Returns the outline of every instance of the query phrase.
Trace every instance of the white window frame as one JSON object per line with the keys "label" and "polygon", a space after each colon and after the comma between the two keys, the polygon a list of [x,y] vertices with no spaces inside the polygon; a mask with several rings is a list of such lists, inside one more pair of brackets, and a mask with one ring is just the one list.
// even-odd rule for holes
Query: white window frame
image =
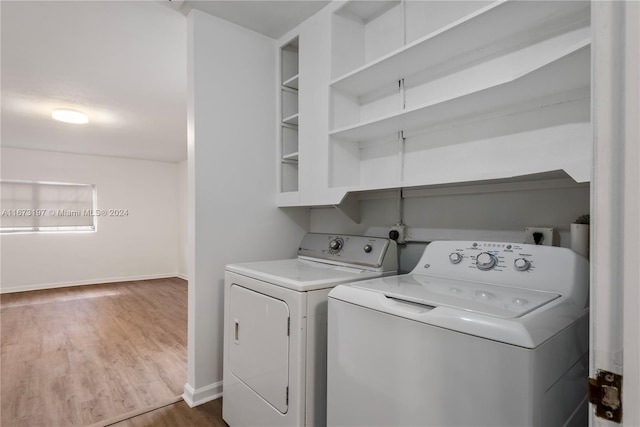
{"label": "white window frame", "polygon": [[8,183],[25,184],[35,186],[66,186],[87,187],[91,189],[91,205],[81,209],[69,210],[69,214],[64,216],[74,218],[77,210],[78,216],[84,219],[91,216],[91,225],[86,225],[79,223],[75,225],[38,225],[36,220],[34,224],[19,226],[5,226],[2,220],[5,217],[14,215],[19,216],[27,216],[35,219],[39,217],[49,217],[65,214],[59,212],[64,209],[64,205],[55,203],[55,206],[46,206],[41,203],[47,203],[36,199],[33,200],[32,206],[25,208],[17,208],[1,202],[0,211],[3,218],[0,218],[0,234],[31,233],[76,233],[97,232],[97,190],[95,184],[89,184],[20,180],[1,179],[0,183]]}

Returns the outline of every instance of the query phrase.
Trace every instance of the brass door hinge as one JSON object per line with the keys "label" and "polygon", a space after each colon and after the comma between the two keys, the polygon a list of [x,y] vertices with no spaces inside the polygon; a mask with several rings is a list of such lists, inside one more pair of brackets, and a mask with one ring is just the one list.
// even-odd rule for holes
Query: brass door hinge
{"label": "brass door hinge", "polygon": [[588,378],[588,397],[590,402],[595,405],[595,412],[596,416],[621,424],[622,416],[622,376],[608,371],[598,370],[596,373],[596,378]]}

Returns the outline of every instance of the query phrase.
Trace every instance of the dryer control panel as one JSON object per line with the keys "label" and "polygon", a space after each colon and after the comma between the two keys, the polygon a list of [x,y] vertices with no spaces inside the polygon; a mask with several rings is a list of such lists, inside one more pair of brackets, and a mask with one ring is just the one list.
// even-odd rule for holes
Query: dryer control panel
{"label": "dryer control panel", "polygon": [[345,265],[376,269],[391,270],[397,270],[397,254],[396,243],[386,238],[334,234],[308,233],[303,239],[299,246],[297,253],[299,257],[315,260],[321,260]]}

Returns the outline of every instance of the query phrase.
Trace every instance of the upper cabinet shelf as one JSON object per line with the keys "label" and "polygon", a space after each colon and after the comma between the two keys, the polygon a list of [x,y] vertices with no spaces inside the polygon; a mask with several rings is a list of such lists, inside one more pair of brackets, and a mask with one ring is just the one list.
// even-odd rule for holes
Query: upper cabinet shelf
{"label": "upper cabinet shelf", "polygon": [[533,1],[508,0],[496,2],[412,1],[408,0],[372,2],[353,0],[334,10],[332,22],[332,80],[329,84],[329,186],[337,194],[358,191],[511,178],[561,169],[578,182],[589,181],[591,160],[590,103],[590,1]]}
{"label": "upper cabinet shelf", "polygon": [[281,82],[283,86],[287,86],[285,83],[295,78],[297,78],[299,71],[298,55],[299,45],[298,39],[296,38],[285,45],[281,47]]}
{"label": "upper cabinet shelf", "polygon": [[[557,37],[567,43],[556,43],[556,39],[495,59],[422,85],[408,86],[405,95],[406,108],[341,127],[330,132],[330,136],[349,141],[361,141],[381,138],[402,131],[406,134],[428,128],[435,125],[472,116],[476,117],[518,105],[531,104],[533,108],[578,97],[589,97],[590,69],[589,31],[582,29]],[[361,105],[352,106],[351,110],[363,109]],[[356,117],[362,117],[361,112],[352,114]]]}
{"label": "upper cabinet shelf", "polygon": [[285,81],[281,83],[283,87],[291,89],[298,90],[299,83],[298,74],[296,74]]}
{"label": "upper cabinet shelf", "polygon": [[297,113],[295,113],[282,119],[282,123],[284,124],[296,126],[298,125],[299,114]]}
{"label": "upper cabinet shelf", "polygon": [[[366,52],[362,61],[343,58],[335,58],[338,62],[356,64],[360,62],[365,64],[353,67],[346,65],[341,68],[352,68],[338,77],[331,84],[332,89],[354,96],[359,96],[369,93],[387,85],[393,85],[400,79],[430,70],[435,75],[454,72],[484,58],[521,47],[523,43],[527,44],[579,28],[589,29],[590,15],[589,1],[518,1],[510,0],[495,2],[404,46],[400,46],[368,61]],[[379,12],[384,12],[393,7],[400,8],[399,2],[382,2]],[[352,18],[354,11],[341,11],[343,20]],[[336,36],[350,37],[354,34],[343,31]],[[361,16],[359,21],[366,25],[370,17]],[[385,35],[386,39],[394,39],[398,37]],[[390,22],[384,25],[394,25]],[[388,41],[395,45],[399,43]],[[349,55],[343,52],[342,56]]]}
{"label": "upper cabinet shelf", "polygon": [[276,80],[279,103],[279,206],[339,204],[349,192],[428,186],[446,186],[458,183],[516,179],[520,176],[561,171],[579,183],[591,179],[592,140],[590,119],[591,1],[571,0],[530,1],[526,0],[485,1],[351,0],[333,2],[278,43],[280,74]]}
{"label": "upper cabinet shelf", "polygon": [[280,46],[279,50],[280,60],[279,86],[280,98],[279,139],[279,163],[278,167],[279,173],[279,191],[277,196],[278,204],[282,206],[296,204],[299,199],[299,169],[298,165],[299,155],[299,134],[298,130],[299,118],[299,39],[297,36]]}

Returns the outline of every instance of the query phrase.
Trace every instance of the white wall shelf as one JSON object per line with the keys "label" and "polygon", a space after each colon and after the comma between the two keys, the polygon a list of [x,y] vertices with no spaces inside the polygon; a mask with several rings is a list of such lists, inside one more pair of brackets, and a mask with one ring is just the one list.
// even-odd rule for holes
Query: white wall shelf
{"label": "white wall shelf", "polygon": [[282,86],[281,89],[281,116],[283,119],[292,116],[297,115],[299,111],[298,102],[299,101],[298,90]]}
{"label": "white wall shelf", "polygon": [[[475,2],[402,2],[386,2],[375,12],[360,11],[354,1],[334,10],[332,52],[334,80],[330,82],[329,169],[329,187],[335,194],[391,188],[444,185],[470,181],[513,179],[519,176],[563,170],[577,182],[589,181],[591,160],[590,99],[590,6],[589,1],[569,1],[535,2],[507,0],[484,4]],[[370,42],[387,37],[396,38],[388,32],[397,20],[398,12],[405,18],[397,26],[406,43],[386,51],[370,52]],[[449,18],[449,22],[432,21],[436,11]],[[428,33],[420,37],[421,23]],[[354,37],[355,41],[341,41],[346,37]]]}
{"label": "white wall shelf", "polygon": [[298,73],[282,83],[282,87],[297,90],[299,85],[299,82]]}
{"label": "white wall shelf", "polygon": [[577,182],[590,181],[591,149],[591,127],[589,121],[590,100],[588,90],[579,97],[538,108],[523,107],[521,111],[510,109],[494,116],[475,117],[404,138],[401,143],[391,138],[384,140],[362,143],[332,139],[334,157],[331,186],[340,188],[344,191],[372,190],[382,188],[407,187],[504,178],[562,169]]}
{"label": "white wall shelf", "polygon": [[279,48],[280,62],[279,76],[280,86],[280,100],[279,163],[279,182],[278,205],[295,203],[298,199],[299,183],[299,169],[298,165],[299,139],[298,125],[299,117],[299,38],[295,37]]}
{"label": "white wall shelf", "polygon": [[332,61],[332,76],[338,76],[399,48],[403,45],[404,39],[402,35],[404,8],[403,2],[398,0],[360,0],[347,2],[334,13],[332,25],[333,39],[332,46],[334,61]]}
{"label": "white wall shelf", "polygon": [[293,38],[281,46],[280,51],[280,82],[283,84],[298,75],[299,71],[299,47],[298,38]]}
{"label": "white wall shelf", "polygon": [[531,1],[465,1],[355,0],[335,1],[279,40],[280,76],[276,84],[281,104],[278,126],[280,131],[278,166],[281,179],[278,206],[301,206],[354,205],[345,202],[353,192],[405,188],[454,186],[464,182],[487,182],[561,170],[577,182],[590,181],[591,149],[590,102],[590,2],[577,0]]}
{"label": "white wall shelf", "polygon": [[341,91],[356,96],[368,93],[386,84],[393,84],[402,78],[424,71],[441,64],[457,68],[502,51],[512,50],[526,40],[541,40],[558,33],[577,28],[588,28],[590,16],[589,2],[581,1],[557,1],[539,2],[510,0],[494,2],[424,37],[346,73],[335,79],[331,84],[332,89]]}
{"label": "white wall shelf", "polygon": [[295,113],[282,119],[282,123],[284,124],[297,126],[298,125],[299,115],[298,113]]}
{"label": "white wall shelf", "polygon": [[[464,78],[452,81],[451,86],[442,91],[442,98],[405,110],[401,110],[395,113],[331,131],[330,136],[347,141],[361,141],[381,138],[403,131],[407,134],[439,124],[472,116],[477,116],[540,99],[539,105],[534,105],[533,108],[542,107],[550,102],[557,102],[557,94],[564,93],[570,97],[581,96],[589,87],[589,40],[585,39],[567,49],[560,58],[548,61],[539,68],[505,72],[500,75],[501,66],[494,68],[492,73],[490,67],[478,67],[472,71],[482,78],[475,89],[466,87]],[[523,67],[535,65],[519,62]]]}
{"label": "white wall shelf", "polygon": [[282,160],[285,161],[297,161],[298,159],[299,153],[297,152],[292,152],[294,153],[287,154],[282,156]]}

